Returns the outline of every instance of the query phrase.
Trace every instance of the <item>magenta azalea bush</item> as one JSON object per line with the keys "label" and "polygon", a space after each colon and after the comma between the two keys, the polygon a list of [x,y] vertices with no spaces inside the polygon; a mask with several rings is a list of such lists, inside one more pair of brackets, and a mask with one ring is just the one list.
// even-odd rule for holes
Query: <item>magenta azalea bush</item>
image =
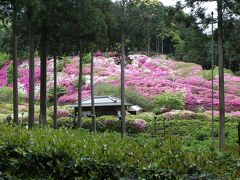
{"label": "magenta azalea bush", "polygon": [[[203,71],[202,67],[199,65],[175,61],[170,59],[160,58],[150,58],[144,55],[135,54],[130,56],[134,63],[125,66],[126,78],[126,88],[130,87],[134,87],[138,93],[151,100],[154,100],[155,96],[165,92],[170,93],[183,93],[184,97],[184,109],[192,111],[205,110],[211,110],[211,81],[207,80],[202,77]],[[120,81],[120,66],[114,63],[114,57],[102,57],[100,52],[96,52],[94,59],[94,83],[109,83],[115,85],[119,85]],[[66,94],[60,97],[57,101],[61,104],[70,104],[76,102],[78,93],[74,83],[78,77],[78,57],[73,57],[70,63],[65,66],[61,72],[58,72],[58,84],[66,89]],[[234,76],[230,74],[225,74],[226,110],[228,113],[233,112],[240,111],[240,77]],[[29,66],[27,61],[22,61],[19,65],[18,69],[19,73],[19,88],[27,97],[29,84],[28,80],[29,76],[28,71]],[[90,96],[90,65],[84,65],[83,72],[86,82],[82,89],[82,97],[86,98]],[[40,59],[35,59],[35,91],[36,99],[39,99],[40,85]],[[47,86],[49,90],[53,85],[53,61],[51,58],[47,63]],[[216,76],[214,80],[214,108],[217,112],[219,103],[218,82],[218,76]],[[0,69],[0,87],[8,85],[7,84],[6,70],[9,64],[7,64]]]}

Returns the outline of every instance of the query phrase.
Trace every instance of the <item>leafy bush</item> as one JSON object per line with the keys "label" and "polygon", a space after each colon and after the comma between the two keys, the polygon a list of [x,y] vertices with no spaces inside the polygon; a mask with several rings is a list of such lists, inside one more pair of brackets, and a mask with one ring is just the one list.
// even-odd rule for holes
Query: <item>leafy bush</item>
{"label": "leafy bush", "polygon": [[66,65],[67,64],[69,64],[71,62],[69,57],[65,56],[60,57],[57,61],[57,72],[61,72]]}
{"label": "leafy bush", "polygon": [[[97,131],[100,132],[110,131],[111,132],[121,132],[121,121],[117,119],[115,118],[117,117],[107,116],[100,116],[102,117],[97,117],[96,121]],[[145,132],[147,124],[144,120],[139,119],[136,119],[132,120],[128,120],[126,121],[126,125],[127,133],[132,134],[136,134],[140,133]],[[73,121],[72,123],[70,119],[70,118],[65,117],[61,117],[59,120],[59,127],[63,127],[68,128],[74,127]],[[83,122],[82,126],[83,128],[91,130],[92,128],[92,119],[90,118],[83,118]]]}
{"label": "leafy bush", "polygon": [[95,90],[95,95],[98,96],[109,96],[120,97],[120,91],[119,87],[111,85],[112,84],[106,83],[100,83],[96,85]]}
{"label": "leafy bush", "polygon": [[4,67],[4,64],[8,61],[10,57],[9,54],[8,54],[4,52],[0,52],[0,69],[3,65]]}
{"label": "leafy bush", "polygon": [[10,64],[7,70],[7,74],[8,82],[9,84],[13,83],[13,64]]}
{"label": "leafy bush", "polygon": [[[13,90],[11,88],[7,87],[3,87],[1,88],[0,89],[0,104],[5,104],[6,106],[6,103],[11,104],[13,101]],[[22,93],[18,93],[19,102],[21,102],[19,103],[23,102],[24,98],[24,95]]]}
{"label": "leafy bush", "polygon": [[[208,80],[212,80],[212,71],[210,70],[204,70],[202,74],[202,77]],[[215,67],[213,72],[214,78],[217,74],[218,76],[219,70],[219,68],[217,67]],[[229,74],[234,75],[234,74],[231,70],[227,69],[224,68],[224,72],[225,74]]]}
{"label": "leafy bush", "polygon": [[177,109],[179,110],[184,108],[183,94],[181,93],[163,93],[155,97],[154,105],[154,109],[155,113],[159,113],[161,108],[165,107],[163,108],[173,109]]}
{"label": "leafy bush", "polygon": [[[78,88],[79,82],[79,78],[78,78],[74,80],[74,86],[77,90]],[[86,77],[84,75],[82,78],[82,85],[85,85],[86,83]]]}
{"label": "leafy bush", "polygon": [[206,133],[206,131],[200,130],[199,130],[195,132],[195,136],[194,136],[197,140],[202,141],[209,137],[209,133]]}
{"label": "leafy bush", "polygon": [[91,53],[85,53],[83,57],[83,63],[86,64],[90,64],[91,62]]}
{"label": "leafy bush", "polygon": [[[64,117],[69,117],[70,116],[70,112],[67,110],[62,109],[58,109],[57,112],[57,119]],[[48,114],[52,119],[54,115],[54,110],[52,109],[51,108],[48,112]]]}
{"label": "leafy bush", "polygon": [[125,91],[125,99],[130,103],[134,105],[138,105],[144,109],[146,111],[152,110],[153,109],[153,105],[152,101],[151,101],[147,99],[143,96],[138,93],[135,89],[130,88]]}
{"label": "leafy bush", "polygon": [[[202,77],[208,80],[212,80],[212,71],[210,70],[204,70],[202,73]],[[217,74],[218,76],[218,69],[216,68],[214,68],[213,75],[214,79]]]}
{"label": "leafy bush", "polygon": [[[126,88],[125,95],[125,100],[134,105],[138,105],[143,108],[143,109],[147,111],[152,110],[153,106],[153,103],[149,100],[147,99],[143,96],[138,93],[135,89],[131,88],[127,89]],[[98,96],[112,96],[120,98],[120,88],[116,86],[106,83],[100,83],[102,84],[97,84],[95,88],[95,94]]]}
{"label": "leafy bush", "polygon": [[[66,94],[66,91],[64,87],[62,86],[57,86],[57,91],[56,89],[57,93],[57,99],[62,96]],[[49,102],[53,102],[54,98],[54,87],[51,87],[48,91],[48,98]]]}
{"label": "leafy bush", "polygon": [[35,129],[28,131],[24,128],[16,128],[0,125],[1,136],[0,137],[0,170],[2,179],[99,179],[184,179],[187,177],[198,179],[204,178],[209,179],[235,179],[238,177],[239,167],[238,168],[239,159],[238,154],[219,153],[208,148],[185,150],[182,145],[182,141],[173,137],[164,140],[152,138],[134,137],[125,137],[122,139],[119,135],[107,133],[93,135],[85,131],[73,130],[62,130],[54,131],[50,129]]}
{"label": "leafy bush", "polygon": [[193,119],[202,120],[208,120],[210,119],[209,116],[203,113],[197,113],[189,111],[183,110],[176,110],[172,111],[159,115],[166,120],[183,120],[181,119],[188,120],[195,120]]}

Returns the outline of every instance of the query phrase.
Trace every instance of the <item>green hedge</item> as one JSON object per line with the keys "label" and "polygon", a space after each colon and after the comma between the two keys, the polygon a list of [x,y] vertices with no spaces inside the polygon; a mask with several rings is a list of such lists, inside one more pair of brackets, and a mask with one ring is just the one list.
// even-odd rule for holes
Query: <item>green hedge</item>
{"label": "green hedge", "polygon": [[7,127],[0,124],[0,175],[2,179],[99,179],[173,179],[236,179],[239,174],[239,159],[238,155],[219,153],[208,148],[194,149],[187,151],[183,150],[181,141],[172,137],[164,140],[151,138],[142,138],[124,137],[123,139],[117,134],[106,133],[93,135],[84,131],[72,130],[34,129],[30,131],[20,128]]}

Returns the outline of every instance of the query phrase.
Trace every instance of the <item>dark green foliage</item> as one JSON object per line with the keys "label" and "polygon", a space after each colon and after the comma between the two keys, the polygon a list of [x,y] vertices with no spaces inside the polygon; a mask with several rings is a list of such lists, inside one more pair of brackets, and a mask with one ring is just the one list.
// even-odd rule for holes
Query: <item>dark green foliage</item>
{"label": "dark green foliage", "polygon": [[93,135],[84,131],[72,130],[34,129],[30,131],[20,128],[7,127],[4,125],[0,125],[0,130],[2,134],[0,137],[0,170],[2,178],[15,179],[15,178],[26,179],[32,178],[35,179],[72,179],[76,178],[85,179],[117,179],[121,178],[134,179],[180,179],[188,177],[197,178],[204,177],[208,179],[216,179],[220,178],[227,179],[237,179],[239,168],[237,165],[238,161],[237,155],[221,153],[219,153],[208,148],[204,148],[184,150],[181,140],[177,139],[172,136],[164,140],[159,138],[127,137],[121,140],[120,135],[108,133]]}
{"label": "dark green foliage", "polygon": [[[66,92],[65,88],[61,86],[57,86],[57,98],[58,98],[66,94]],[[52,102],[54,99],[54,89],[52,86],[48,91],[48,98],[49,102]]]}

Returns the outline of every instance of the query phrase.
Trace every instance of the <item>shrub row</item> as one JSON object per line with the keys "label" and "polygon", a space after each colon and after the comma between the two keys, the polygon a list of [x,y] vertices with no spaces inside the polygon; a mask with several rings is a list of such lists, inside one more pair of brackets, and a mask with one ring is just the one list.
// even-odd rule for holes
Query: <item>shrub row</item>
{"label": "shrub row", "polygon": [[[96,120],[96,125],[98,133],[99,132],[103,132],[107,131],[112,132],[121,132],[121,121],[117,119],[115,118],[117,117],[103,116],[102,117],[98,117]],[[126,123],[126,127],[127,133],[132,134],[142,133],[146,131],[147,125],[146,121],[139,119],[135,119],[133,120],[127,120]],[[73,121],[68,117],[63,117],[58,120],[58,126],[64,128],[73,128],[74,126],[74,125]],[[92,128],[92,120],[89,118],[83,118],[82,123],[82,128],[91,130]]]}
{"label": "shrub row", "polygon": [[206,148],[184,151],[180,141],[172,137],[164,140],[149,138],[141,138],[125,137],[121,139],[120,135],[108,133],[93,135],[87,132],[76,130],[62,130],[40,129],[34,129],[30,131],[18,127],[14,128],[0,125],[0,176],[4,179],[66,179],[117,179],[121,178],[132,179],[201,179],[236,179],[239,174],[239,156],[232,154],[223,154]]}

